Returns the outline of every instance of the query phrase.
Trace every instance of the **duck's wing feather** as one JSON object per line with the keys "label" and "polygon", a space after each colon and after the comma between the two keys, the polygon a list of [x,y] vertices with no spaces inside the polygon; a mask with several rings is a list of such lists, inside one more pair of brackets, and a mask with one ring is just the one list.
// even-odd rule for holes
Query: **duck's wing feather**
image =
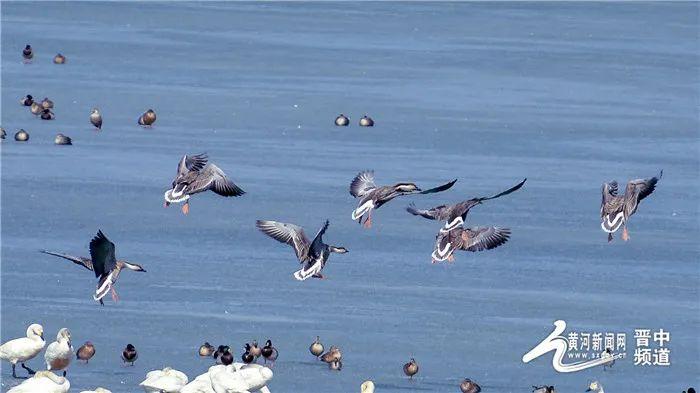
{"label": "duck's wing feather", "polygon": [[661,178],[663,174],[663,169],[659,175],[651,178],[645,179],[639,179],[631,180],[628,184],[626,190],[626,195],[632,195],[632,193],[638,195],[638,201],[642,200],[651,194],[655,189],[657,183]]}
{"label": "duck's wing feather", "polygon": [[190,156],[186,155],[181,159],[178,165],[178,174],[185,174],[190,171],[199,171],[205,167],[207,163],[208,159],[207,155],[203,153],[203,154],[194,155]]}
{"label": "duck's wing feather", "polygon": [[235,196],[241,196],[246,192],[229,179],[223,171],[214,164],[208,164],[201,170],[195,180],[190,185],[188,189],[188,194],[193,194],[209,190],[211,190],[219,195],[228,197]]}
{"label": "duck's wing feather", "polygon": [[617,197],[618,191],[618,184],[615,180],[607,183],[603,183],[601,190],[602,197],[601,206],[601,217],[604,217],[606,214],[606,206],[609,206],[613,200]]}
{"label": "duck's wing feather", "polygon": [[444,191],[452,187],[457,181],[457,178],[452,181],[444,184],[430,189],[417,192],[419,194],[428,194],[440,192]]}
{"label": "duck's wing feather", "polygon": [[107,274],[113,270],[116,266],[115,246],[99,229],[97,234],[91,241],[89,247],[93,267],[96,277],[99,277]]}
{"label": "duck's wing feather", "polygon": [[464,250],[473,252],[487,250],[495,248],[507,242],[510,236],[511,232],[509,228],[491,227],[474,227],[462,229],[461,236],[463,241],[461,248]]}
{"label": "duck's wing feather", "polygon": [[305,262],[308,256],[310,243],[302,228],[293,224],[264,220],[258,220],[256,223],[257,228],[267,235],[278,241],[289,245],[293,247],[300,262]]}
{"label": "duck's wing feather", "polygon": [[421,216],[428,219],[435,220],[446,220],[449,214],[450,208],[446,205],[442,205],[429,209],[424,210],[416,208],[414,203],[410,203],[406,209],[410,214]]}
{"label": "duck's wing feather", "polygon": [[359,197],[364,196],[368,192],[376,188],[377,187],[374,180],[374,172],[369,170],[367,171],[362,171],[352,180],[349,191],[353,197]]}
{"label": "duck's wing feather", "polygon": [[520,189],[525,183],[527,181],[527,177],[520,182],[514,186],[509,189],[489,197],[487,197],[477,198],[481,201],[495,199],[509,194]]}
{"label": "duck's wing feather", "polygon": [[66,259],[74,263],[82,266],[91,271],[93,271],[93,265],[91,260],[87,258],[81,257],[77,257],[65,254],[53,252],[45,250],[41,250],[40,252],[51,255]]}
{"label": "duck's wing feather", "polygon": [[312,242],[310,248],[311,252],[316,256],[323,251],[323,242],[322,237],[327,229],[330,221],[326,220],[322,228],[318,232]]}

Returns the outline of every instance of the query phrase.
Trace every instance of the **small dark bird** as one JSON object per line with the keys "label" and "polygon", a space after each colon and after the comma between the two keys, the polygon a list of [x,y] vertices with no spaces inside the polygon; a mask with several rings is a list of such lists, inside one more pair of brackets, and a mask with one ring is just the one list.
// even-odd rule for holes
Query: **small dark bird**
{"label": "small dark bird", "polygon": [[481,392],[481,389],[479,385],[467,378],[466,377],[460,385],[460,389],[462,393],[477,393]]}
{"label": "small dark bird", "polygon": [[254,357],[250,352],[250,344],[246,343],[245,346],[245,351],[241,356],[242,361],[246,364],[250,364],[254,361]]}
{"label": "small dark bird", "polygon": [[221,363],[222,364],[226,366],[232,364],[234,360],[234,358],[228,347],[227,346],[223,353],[220,357]]}
{"label": "small dark bird", "polygon": [[31,95],[27,95],[19,101],[22,106],[31,106],[34,101],[33,100],[33,96]]}
{"label": "small dark bird", "polygon": [[54,57],[53,62],[55,64],[64,64],[66,60],[65,56],[59,53]]}
{"label": "small dark bird", "polygon": [[320,342],[320,338],[321,337],[317,336],[315,341],[310,345],[309,350],[310,351],[312,355],[316,356],[317,358],[322,354],[324,350],[324,345]]}
{"label": "small dark bird", "polygon": [[87,341],[80,347],[78,349],[76,353],[76,358],[79,360],[85,361],[85,363],[88,363],[91,358],[95,355],[95,348],[93,344],[89,341]]}
{"label": "small dark bird", "polygon": [[275,361],[278,357],[278,352],[276,348],[272,346],[272,342],[268,339],[266,342],[265,346],[263,347],[261,351],[264,358],[264,362],[266,365],[268,361],[274,366]]}
{"label": "small dark bird", "polygon": [[362,117],[359,122],[359,125],[363,127],[372,127],[374,126],[374,122],[373,119],[365,115],[365,116]]}
{"label": "small dark bird", "polygon": [[156,113],[151,109],[149,109],[139,117],[138,122],[139,125],[146,126],[151,126],[156,120]]}
{"label": "small dark bird", "polygon": [[54,104],[52,100],[51,100],[47,97],[46,97],[42,100],[41,105],[43,109],[52,109],[54,108]]}
{"label": "small dark bird", "polygon": [[33,57],[33,51],[31,45],[27,44],[24,49],[23,52],[23,57],[25,62],[30,62]]}
{"label": "small dark bird", "polygon": [[408,376],[412,379],[414,375],[418,373],[419,369],[419,367],[417,363],[414,358],[411,358],[409,362],[405,364],[404,363],[403,370],[404,374]]}
{"label": "small dark bird", "polygon": [[338,126],[348,126],[349,124],[349,118],[342,114],[340,114],[335,120],[335,125]]}
{"label": "small dark bird", "polygon": [[29,135],[24,129],[20,129],[15,135],[14,137],[16,141],[23,142],[25,142],[29,140]]}
{"label": "small dark bird", "polygon": [[250,353],[254,356],[256,361],[261,355],[262,351],[258,344],[257,340],[253,340],[251,344]]}
{"label": "small dark bird", "polygon": [[51,109],[44,109],[40,117],[43,120],[54,120],[55,118],[55,117],[54,113],[49,110]]}
{"label": "small dark bird", "polygon": [[122,355],[122,359],[124,363],[131,363],[131,366],[133,366],[138,357],[138,354],[136,348],[131,344],[127,344],[126,348],[123,350]]}
{"label": "small dark bird", "polygon": [[206,357],[213,356],[216,350],[216,348],[207,342],[204,343],[204,344],[200,346],[199,351],[199,356],[204,357]]}
{"label": "small dark bird", "polygon": [[55,144],[58,145],[72,145],[72,139],[69,137],[61,133],[59,133],[55,138]]}
{"label": "small dark bird", "polygon": [[221,364],[221,357],[225,352],[230,351],[230,350],[229,346],[223,345],[219,345],[215,352],[214,351],[213,356],[217,364]]}
{"label": "small dark bird", "polygon": [[90,115],[90,120],[91,124],[100,130],[101,130],[102,121],[102,117],[101,114],[97,108],[93,108]]}

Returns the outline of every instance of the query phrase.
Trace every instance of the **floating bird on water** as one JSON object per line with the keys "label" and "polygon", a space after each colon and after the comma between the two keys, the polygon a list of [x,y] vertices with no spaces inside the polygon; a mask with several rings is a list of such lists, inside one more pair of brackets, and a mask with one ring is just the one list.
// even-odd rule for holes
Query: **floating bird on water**
{"label": "floating bird on water", "polygon": [[318,336],[317,336],[315,341],[310,345],[309,350],[311,354],[318,358],[323,352],[324,351],[324,347],[320,341],[320,337]]}
{"label": "floating bird on water", "polygon": [[335,125],[338,126],[348,126],[349,124],[349,118],[342,114],[340,114],[335,120]]}
{"label": "floating bird on water", "polygon": [[328,219],[322,228],[318,232],[313,241],[309,241],[302,228],[297,225],[272,221],[258,220],[255,225],[265,234],[280,242],[285,243],[293,247],[297,257],[302,266],[302,268],[294,273],[294,277],[298,280],[302,281],[311,277],[323,279],[322,271],[326,264],[331,253],[348,253],[347,248],[328,245],[323,242],[322,238],[329,225]]}
{"label": "floating bird on water", "polygon": [[24,129],[20,129],[15,135],[14,138],[17,141],[24,142],[29,140],[29,135]]}
{"label": "floating bird on water", "polygon": [[604,183],[602,187],[601,218],[601,228],[608,233],[608,242],[612,241],[614,233],[622,226],[623,230],[622,238],[625,242],[629,240],[627,225],[629,218],[637,211],[640,201],[650,195],[655,189],[657,183],[661,178],[663,174],[663,169],[656,178],[630,180],[627,184],[624,195],[618,195],[618,183],[614,181],[608,183]]}
{"label": "floating bird on water", "polygon": [[363,127],[373,127],[374,125],[374,120],[366,115],[362,117],[359,122],[359,125]]}
{"label": "floating bird on water", "polygon": [[591,382],[590,383],[586,391],[586,392],[603,393],[604,393],[603,386],[596,380]]}
{"label": "floating bird on water", "polygon": [[359,393],[374,393],[375,387],[373,381],[369,380],[365,381],[364,381],[361,386],[361,392]]}
{"label": "floating bird on water", "polygon": [[81,347],[79,347],[76,353],[76,359],[83,361],[87,364],[91,358],[95,355],[95,347],[90,341],[86,341]]}
{"label": "floating bird on water", "polygon": [[278,351],[272,344],[271,340],[267,339],[265,346],[262,348],[261,353],[264,359],[264,363],[267,364],[269,361],[273,367],[275,365],[274,364],[279,355]]}
{"label": "floating bird on water", "polygon": [[55,138],[55,144],[58,145],[72,145],[72,139],[69,137],[61,133],[59,133]]}
{"label": "floating bird on water", "polygon": [[216,351],[216,348],[207,342],[206,342],[202,345],[201,345],[198,352],[200,357],[206,357],[213,356]]}
{"label": "floating bird on water", "polygon": [[99,281],[93,299],[103,305],[103,297],[111,290],[112,298],[115,302],[119,299],[114,287],[122,269],[126,268],[133,271],[146,272],[144,268],[137,264],[129,262],[125,260],[117,260],[115,254],[115,245],[103,234],[101,230],[98,230],[97,234],[91,241],[89,245],[91,258],[79,257],[43,250],[41,252],[69,260],[94,272]]}
{"label": "floating bird on water", "polygon": [[41,105],[35,101],[30,105],[30,112],[36,116],[38,116],[43,113],[43,109]]}
{"label": "floating bird on water", "polygon": [[150,127],[156,120],[156,113],[151,109],[149,109],[139,117],[138,122],[139,125],[146,126]]}
{"label": "floating bird on water", "polygon": [[51,109],[44,109],[41,114],[40,118],[43,120],[54,120],[55,118],[55,117],[54,113],[49,110]]}
{"label": "floating bird on water", "polygon": [[16,374],[16,364],[20,363],[22,368],[26,369],[30,374],[34,374],[34,371],[26,366],[25,362],[32,359],[38,355],[45,346],[45,342],[43,336],[43,327],[38,324],[31,324],[26,331],[26,337],[14,339],[0,345],[0,359],[10,362],[12,366],[12,377],[18,378]]}
{"label": "floating bird on water", "polygon": [[411,358],[409,362],[405,364],[404,363],[403,370],[404,374],[408,376],[412,379],[414,375],[418,374],[419,368],[419,367],[417,363],[414,358]]}
{"label": "floating bird on water", "polygon": [[431,255],[433,264],[434,262],[447,260],[453,263],[454,259],[453,253],[457,250],[462,250],[474,252],[493,249],[507,242],[512,231],[508,228],[494,227],[476,227],[466,228],[458,227],[446,233],[439,233],[436,237],[436,242],[435,247]]}
{"label": "floating bird on water", "polygon": [[189,210],[189,200],[192,195],[210,190],[221,196],[230,197],[236,197],[245,194],[243,190],[230,180],[224,172],[214,164],[208,163],[208,157],[202,153],[198,155],[190,156],[185,155],[179,162],[176,176],[172,183],[172,188],[164,193],[164,207],[168,206],[172,203],[185,202],[182,208],[183,214],[188,214]]}
{"label": "floating bird on water", "polygon": [[58,371],[63,370],[63,376],[66,377],[66,370],[72,360],[73,354],[73,348],[71,344],[71,336],[70,331],[66,328],[61,328],[58,333],[56,339],[57,340],[48,345],[45,353],[46,369],[52,371]]}
{"label": "floating bird on water", "polygon": [[64,377],[57,376],[53,372],[46,370],[39,371],[32,377],[28,379],[21,384],[7,391],[7,393],[65,393],[69,391],[70,385],[69,381]]}
{"label": "floating bird on water", "polygon": [[34,103],[33,98],[33,96],[28,94],[23,98],[20,100],[20,104],[23,106],[30,106]]}
{"label": "floating bird on water", "polygon": [[42,101],[41,103],[42,109],[52,109],[54,108],[54,104],[52,100],[51,100],[47,97],[45,97]]}
{"label": "floating bird on water", "polygon": [[352,196],[360,199],[358,206],[352,213],[352,219],[358,221],[361,225],[365,215],[364,226],[367,228],[371,227],[371,222],[372,211],[380,207],[389,201],[399,196],[413,194],[427,194],[440,192],[448,189],[453,186],[457,179],[437,187],[426,190],[421,190],[416,184],[406,182],[400,183],[390,186],[376,186],[373,171],[362,171],[351,182],[349,191]]}
{"label": "floating bird on water", "polygon": [[66,60],[66,57],[63,55],[59,53],[54,57],[53,62],[55,64],[64,64]]}
{"label": "floating bird on water", "polygon": [[101,130],[102,122],[102,117],[100,112],[98,108],[93,108],[92,110],[89,118],[92,125],[96,127],[97,129]]}
{"label": "floating bird on water", "polygon": [[33,57],[33,50],[31,46],[32,45],[27,44],[23,50],[23,56],[25,63],[26,63],[30,62]]}
{"label": "floating bird on water", "polygon": [[135,361],[138,359],[138,353],[135,347],[131,344],[127,344],[127,345],[123,351],[121,357],[124,363],[130,363],[132,367],[133,366]]}
{"label": "floating bird on water", "polygon": [[556,393],[554,386],[551,386],[543,385],[541,386],[532,386],[533,390],[533,393]]}
{"label": "floating bird on water", "polygon": [[479,385],[472,381],[468,378],[465,378],[460,385],[460,389],[462,393],[477,393],[481,392],[481,389]]}

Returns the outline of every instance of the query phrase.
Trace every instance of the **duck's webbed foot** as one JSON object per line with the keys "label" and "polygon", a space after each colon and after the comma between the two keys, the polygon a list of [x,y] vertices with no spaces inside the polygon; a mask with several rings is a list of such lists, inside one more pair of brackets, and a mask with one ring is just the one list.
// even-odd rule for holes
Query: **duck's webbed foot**
{"label": "duck's webbed foot", "polygon": [[630,239],[630,237],[626,225],[623,230],[622,239],[625,241],[629,241]]}
{"label": "duck's webbed foot", "polygon": [[[316,275],[315,273],[312,277],[320,279],[326,279],[326,276],[322,275],[324,274],[318,273]],[[267,361],[266,358],[265,361]]]}
{"label": "duck's webbed foot", "polygon": [[114,288],[113,286],[111,289],[111,295],[114,302],[118,302],[119,301],[119,297]]}
{"label": "duck's webbed foot", "polygon": [[367,217],[364,222],[363,226],[368,229],[372,227],[372,223],[371,212],[372,211],[368,212]]}
{"label": "duck's webbed foot", "polygon": [[455,258],[452,254],[447,258],[448,262],[453,263],[454,263],[455,259]]}
{"label": "duck's webbed foot", "polygon": [[25,369],[30,375],[32,375],[36,374],[36,372],[30,368],[28,367],[23,363],[21,363],[21,367]]}
{"label": "duck's webbed foot", "polygon": [[189,202],[186,202],[182,207],[182,213],[186,215],[188,214],[190,209],[189,208]]}

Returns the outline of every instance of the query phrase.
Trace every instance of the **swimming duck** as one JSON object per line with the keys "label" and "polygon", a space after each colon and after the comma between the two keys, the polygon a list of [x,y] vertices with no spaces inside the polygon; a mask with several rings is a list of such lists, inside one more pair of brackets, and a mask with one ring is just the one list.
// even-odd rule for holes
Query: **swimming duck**
{"label": "swimming duck", "polygon": [[76,352],[76,359],[83,361],[87,364],[91,358],[95,355],[95,347],[90,341],[86,341]]}
{"label": "swimming duck", "polygon": [[364,381],[361,386],[361,392],[359,393],[374,393],[375,387],[373,381],[369,380],[365,381]]}
{"label": "swimming duck", "polygon": [[23,106],[30,106],[34,103],[33,98],[33,96],[28,94],[23,98],[20,100],[20,104]]}
{"label": "swimming duck", "polygon": [[98,108],[93,108],[90,115],[90,120],[91,124],[99,130],[101,130],[102,121],[102,117],[100,112]]}
{"label": "swimming duck", "polygon": [[138,353],[134,345],[128,343],[122,353],[121,357],[124,363],[130,363],[132,367],[133,366],[135,361],[138,359]]}
{"label": "swimming duck", "polygon": [[242,361],[246,364],[248,364],[252,363],[255,359],[253,355],[251,354],[250,349],[250,344],[246,343],[245,346],[245,351],[241,356]]}
{"label": "swimming duck", "polygon": [[69,381],[64,377],[57,376],[52,371],[42,370],[44,371],[39,371],[21,384],[7,391],[7,393],[65,393],[69,391],[70,385]]}
{"label": "swimming duck", "polygon": [[207,342],[206,342],[202,345],[201,345],[198,352],[200,357],[206,357],[213,356],[216,351],[216,348]]}
{"label": "swimming duck", "polygon": [[586,392],[603,393],[604,393],[603,386],[596,380],[591,382],[590,383],[586,391]]}
{"label": "swimming duck", "polygon": [[224,172],[214,164],[208,163],[208,157],[203,154],[191,156],[186,155],[179,161],[176,178],[172,181],[172,188],[164,193],[164,207],[168,206],[172,203],[185,202],[182,208],[183,214],[188,214],[189,210],[189,200],[192,195],[209,190],[214,192],[219,195],[227,197],[236,197],[245,194],[243,190],[230,180]]}
{"label": "swimming duck", "polygon": [[93,390],[89,391],[83,391],[79,393],[112,393],[111,391],[104,388],[98,387]]}
{"label": "swimming duck", "polygon": [[272,344],[271,340],[267,339],[265,346],[262,348],[261,353],[264,358],[264,362],[266,365],[269,361],[273,367],[275,365],[274,364],[279,355],[278,351]]}
{"label": "swimming duck", "polygon": [[460,385],[460,389],[462,393],[477,393],[481,392],[481,389],[479,385],[472,381],[468,378],[465,378]]}
{"label": "swimming duck", "polygon": [[63,376],[66,377],[66,370],[72,360],[73,354],[73,348],[71,344],[71,336],[70,331],[66,328],[61,328],[58,333],[56,339],[57,340],[48,345],[45,353],[46,369],[52,371],[58,371],[63,370]]}
{"label": "swimming duck", "polygon": [[54,108],[54,104],[52,100],[51,100],[47,97],[45,97],[42,101],[41,103],[42,109],[52,109]]}
{"label": "swimming duck", "polygon": [[55,118],[55,116],[53,112],[52,112],[48,109],[44,109],[41,114],[40,117],[42,120],[54,120]]}
{"label": "swimming duck", "polygon": [[436,237],[436,242],[435,247],[431,255],[433,263],[446,260],[453,262],[454,258],[453,253],[457,250],[462,250],[474,252],[493,249],[507,242],[511,234],[510,228],[492,227],[482,227],[476,226],[469,228],[458,227],[446,233],[439,233]]}
{"label": "swimming duck", "polygon": [[187,376],[184,373],[166,366],[164,369],[147,372],[146,379],[139,384],[143,388],[145,392],[160,393],[178,393],[189,381]]}
{"label": "swimming duck", "polygon": [[258,345],[258,344],[257,340],[253,340],[250,347],[251,347],[250,350],[251,354],[255,357],[256,361],[261,356],[262,350]]}
{"label": "swimming duck", "polygon": [[359,125],[363,127],[373,127],[374,125],[374,120],[366,115],[362,117],[359,122]]}
{"label": "swimming duck", "polygon": [[58,145],[72,145],[72,139],[69,137],[61,133],[59,133],[55,138],[55,144]]}
{"label": "swimming duck", "polygon": [[348,253],[347,248],[328,245],[323,242],[322,237],[329,225],[328,219],[310,243],[302,228],[297,225],[273,221],[259,220],[256,223],[257,228],[267,235],[280,242],[285,243],[293,247],[297,257],[302,266],[302,268],[294,273],[295,279],[302,281],[311,277],[323,279],[322,271],[325,266],[331,253]]}
{"label": "swimming duck", "polygon": [[63,55],[59,53],[53,58],[53,63],[56,64],[64,64],[66,60],[66,57]]}
{"label": "swimming duck", "polygon": [[10,362],[12,366],[12,376],[18,379],[15,369],[17,363],[20,363],[22,368],[26,369],[30,374],[34,374],[34,371],[26,366],[25,362],[32,359],[38,355],[45,346],[45,342],[43,336],[43,327],[38,324],[31,324],[26,331],[26,337],[14,339],[0,345],[0,359]]}
{"label": "swimming duck", "polygon": [[412,379],[414,375],[418,374],[419,368],[419,367],[417,363],[414,358],[411,358],[409,362],[405,364],[404,363],[403,370],[404,374],[408,376]]}
{"label": "swimming duck", "polygon": [[624,195],[618,195],[618,183],[614,181],[608,183],[604,183],[602,187],[601,218],[601,228],[608,233],[608,242],[612,241],[614,233],[622,226],[623,230],[622,238],[625,242],[629,240],[627,225],[628,220],[637,210],[640,201],[650,195],[655,189],[657,183],[661,178],[663,174],[663,169],[657,177],[631,180],[627,184]]}
{"label": "swimming duck", "polygon": [[520,189],[525,183],[527,179],[524,180],[507,190],[489,197],[480,197],[471,199],[451,205],[441,205],[428,210],[423,210],[417,209],[413,203],[409,205],[406,209],[411,214],[421,216],[428,219],[445,221],[444,226],[440,229],[440,233],[445,233],[464,224],[468,213],[472,207],[480,204],[484,201],[498,198],[509,194]]}
{"label": "swimming duck", "polygon": [[311,354],[318,358],[323,352],[324,351],[324,347],[320,341],[320,337],[318,336],[317,336],[315,341],[310,345],[309,350]]}
{"label": "swimming duck", "polygon": [[30,105],[30,112],[36,116],[38,116],[43,113],[43,109],[41,105],[35,101]]}
{"label": "swimming duck", "polygon": [[116,303],[119,298],[114,288],[121,271],[125,268],[129,270],[141,272],[147,271],[140,265],[123,260],[117,260],[115,254],[115,245],[103,234],[101,230],[98,230],[97,234],[91,241],[89,245],[91,259],[42,250],[41,252],[47,254],[63,258],[82,266],[89,270],[94,272],[99,281],[93,299],[104,306],[103,297],[111,290],[112,298]]}
{"label": "swimming duck", "polygon": [[156,113],[151,109],[149,109],[139,117],[138,122],[139,125],[146,126],[150,127],[156,120]]}
{"label": "swimming duck", "polygon": [[25,62],[30,62],[33,57],[33,50],[31,46],[32,45],[27,44],[23,50],[23,57]]}
{"label": "swimming duck", "polygon": [[413,194],[427,194],[440,192],[448,189],[453,186],[457,179],[440,186],[426,190],[421,190],[416,184],[404,182],[389,186],[376,186],[373,171],[362,171],[351,182],[349,191],[352,196],[360,199],[358,206],[352,213],[352,219],[357,221],[362,225],[362,218],[366,215],[364,222],[364,227],[371,228],[371,215],[373,210],[377,209],[387,202],[399,196]]}
{"label": "swimming duck", "polygon": [[554,386],[551,386],[544,385],[540,386],[533,386],[533,393],[556,393]]}
{"label": "swimming duck", "polygon": [[29,140],[29,134],[23,129],[21,129],[15,134],[14,139],[17,141],[21,142],[25,142]]}
{"label": "swimming duck", "polygon": [[349,118],[342,114],[338,115],[335,120],[335,125],[338,126],[348,126],[349,124]]}

